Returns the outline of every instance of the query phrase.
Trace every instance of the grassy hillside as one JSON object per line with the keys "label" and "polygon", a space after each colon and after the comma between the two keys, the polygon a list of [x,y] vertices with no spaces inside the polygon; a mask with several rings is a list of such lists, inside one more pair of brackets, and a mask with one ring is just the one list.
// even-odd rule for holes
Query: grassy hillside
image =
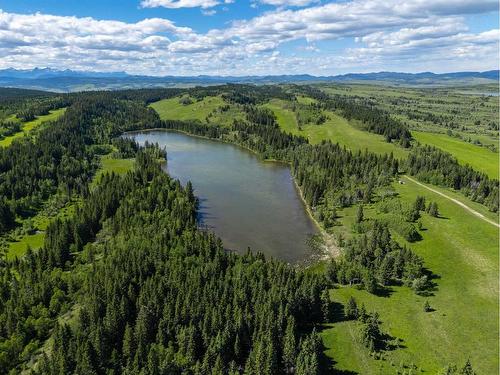
{"label": "grassy hillside", "polygon": [[484,147],[477,146],[449,136],[444,134],[439,134],[423,132],[413,131],[412,134],[419,142],[431,145],[439,148],[450,153],[457,158],[458,161],[463,164],[469,164],[472,168],[485,173],[491,178],[499,178],[499,154]]}
{"label": "grassy hillside", "polygon": [[161,119],[190,120],[197,119],[201,121],[205,121],[205,118],[214,110],[225,103],[221,97],[216,96],[214,97],[206,97],[200,101],[196,101],[194,98],[192,104],[182,104],[179,97],[176,97],[159,101],[151,104],[151,107],[158,112]]}
{"label": "grassy hillside", "polygon": [[314,144],[319,143],[323,140],[331,140],[332,142],[341,144],[354,151],[367,149],[370,151],[382,154],[391,152],[396,156],[401,158],[406,157],[407,151],[399,146],[386,142],[382,136],[364,131],[358,128],[344,118],[332,112],[326,112],[329,118],[325,123],[321,125],[309,124],[304,126],[299,131],[293,111],[286,107],[286,102],[275,99],[264,105],[276,114],[278,123],[283,130],[289,133],[306,136]]}
{"label": "grassy hillside", "polygon": [[24,136],[24,135],[45,122],[56,120],[58,118],[65,112],[66,108],[60,108],[62,109],[52,110],[48,115],[38,116],[35,120],[23,123],[21,131],[17,133],[0,140],[0,147],[7,147],[16,139]]}
{"label": "grassy hillside", "polygon": [[[413,363],[423,372],[432,374],[450,362],[461,364],[469,357],[479,374],[494,374],[498,369],[498,301],[498,229],[470,213],[456,204],[404,178],[405,185],[395,184],[394,187],[402,199],[409,202],[414,201],[416,195],[426,196],[427,201],[437,201],[442,217],[434,218],[424,214],[421,220],[423,225],[422,240],[408,245],[423,258],[426,266],[436,275],[437,289],[431,297],[420,297],[406,287],[393,287],[389,296],[379,297],[357,289],[346,287],[331,291],[332,298],[339,302],[345,302],[351,296],[364,303],[368,310],[379,311],[384,330],[392,336],[402,339],[401,348],[385,353],[386,361],[375,360],[359,342],[357,322],[340,322],[322,332],[328,355],[335,358],[337,368],[367,374],[378,374],[395,373],[402,363],[409,365]],[[341,211],[342,223],[349,227],[354,219],[355,207]],[[484,208],[461,197],[468,205],[491,217]],[[422,308],[426,299],[435,311],[425,313]],[[368,217],[378,215],[373,207],[364,211]]]}
{"label": "grassy hillside", "polygon": [[[408,124],[412,129],[426,131],[442,132],[448,130],[459,131],[466,135],[482,134],[498,138],[498,134],[491,125],[498,124],[498,113],[499,107],[498,98],[490,96],[476,95],[469,95],[452,88],[409,88],[362,84],[340,85],[325,84],[319,86],[327,93],[365,98]],[[483,92],[496,92],[497,90],[488,85],[479,85],[475,90]]]}
{"label": "grassy hillside", "polygon": [[[157,111],[161,119],[193,120],[197,120],[223,126],[227,126],[232,124],[234,120],[242,120],[246,117],[240,106],[226,103],[219,95],[214,97],[204,97],[200,102],[193,98],[191,104],[182,104],[181,97],[177,97],[163,100],[153,103],[150,106]],[[188,98],[188,96],[183,96],[182,98]]]}

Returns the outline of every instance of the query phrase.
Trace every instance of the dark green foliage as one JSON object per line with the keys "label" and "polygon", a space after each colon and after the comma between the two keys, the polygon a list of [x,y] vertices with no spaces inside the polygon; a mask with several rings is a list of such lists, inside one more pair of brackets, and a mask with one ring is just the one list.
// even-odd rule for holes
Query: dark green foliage
{"label": "dark green foliage", "polygon": [[476,373],[473,369],[469,359],[468,359],[462,368],[458,369],[456,365],[449,365],[445,368],[440,371],[438,375],[476,375]]}
{"label": "dark green foliage", "polygon": [[429,214],[430,215],[434,217],[439,217],[439,211],[438,206],[436,202],[430,202],[428,206],[427,211]]}
{"label": "dark green foliage", "polygon": [[117,158],[134,158],[139,148],[139,146],[133,139],[120,137],[112,140],[112,145],[116,147],[117,149],[113,156]]}
{"label": "dark green foliage", "polygon": [[[379,288],[392,283],[405,283],[412,286],[416,279],[420,280],[424,275],[423,263],[422,259],[406,247],[402,247],[392,239],[387,226],[375,220],[372,228],[368,233],[355,237],[346,244],[344,257],[328,270],[331,280],[343,284],[361,284],[369,293],[377,293]],[[428,287],[427,283],[423,287],[418,283],[416,290],[420,291]]]}
{"label": "dark green foliage", "polygon": [[345,318],[349,320],[353,320],[358,319],[358,309],[356,300],[351,296],[345,306],[344,312]]}
{"label": "dark green foliage", "polygon": [[499,184],[498,180],[489,179],[485,174],[475,171],[468,165],[464,166],[459,164],[456,158],[449,154],[431,146],[413,147],[407,159],[408,172],[425,182],[460,190],[468,197],[474,201],[484,204],[492,211],[496,212],[498,209],[498,194]]}
{"label": "dark green foliage", "polygon": [[329,142],[324,142],[316,146],[304,145],[296,149],[293,154],[292,169],[295,177],[303,192],[304,197],[308,204],[314,207],[324,203],[326,198],[333,205],[339,207],[346,207],[365,199],[366,186],[377,187],[386,185],[397,172],[398,162],[390,155],[379,156],[366,152],[358,152],[354,153],[336,144]]}
{"label": "dark green foliage", "polygon": [[[305,334],[311,325],[322,321],[326,306],[321,279],[276,261],[266,260],[262,254],[240,256],[225,251],[219,239],[196,229],[196,202],[190,186],[185,189],[161,170],[154,147],[137,154],[137,168],[123,177],[115,175],[104,175],[72,219],[54,221],[49,228],[44,248],[36,253],[30,252],[20,261],[10,264],[1,271],[0,327],[2,371],[6,372],[24,360],[21,354],[32,343],[46,341],[52,327],[54,340],[50,352],[39,364],[39,372],[45,374],[74,373],[157,373],[222,373],[241,368],[247,373],[277,374],[290,368],[319,371],[320,342],[318,336]],[[75,303],[80,307],[75,327],[56,324],[57,317]],[[89,267],[93,271],[82,278],[81,271]],[[85,257],[78,255],[83,251],[89,255],[91,248],[94,255]],[[301,335],[303,340],[299,349],[296,343]],[[100,241],[92,243],[101,232]]]}
{"label": "dark green foliage", "polygon": [[300,351],[297,358],[295,374],[300,375],[319,375],[321,372],[320,362],[320,358],[322,353],[322,345],[321,340],[318,334],[314,331],[311,335],[307,336],[301,343]]}
{"label": "dark green foliage", "polygon": [[23,102],[23,106],[18,110],[16,117],[21,121],[25,122],[35,120],[37,116],[46,115],[52,110],[68,106],[72,101],[71,97],[67,95],[62,96],[48,97],[45,98],[33,99]]}
{"label": "dark green foliage", "polygon": [[384,349],[385,345],[384,336],[381,330],[380,325],[381,324],[379,318],[378,313],[375,313],[367,315],[362,323],[361,334],[361,340],[364,345],[368,348],[370,352],[377,352]]}
{"label": "dark green foliage", "polygon": [[2,233],[10,229],[14,226],[15,222],[15,218],[10,206],[6,200],[2,199],[1,201],[0,199],[0,233]]}
{"label": "dark green foliage", "polygon": [[425,197],[421,196],[417,196],[414,205],[414,209],[417,211],[425,211],[426,208],[425,203]]}
{"label": "dark green foliage", "polygon": [[18,122],[9,121],[5,122],[0,122],[0,139],[2,139],[9,136],[21,131],[21,124]]}
{"label": "dark green foliage", "polygon": [[[72,104],[61,118],[54,122],[52,126],[40,130],[36,138],[27,137],[14,141],[10,147],[0,149],[0,194],[15,213],[24,217],[39,209],[44,201],[58,190],[71,194],[86,194],[88,184],[98,165],[95,156],[101,152],[98,148],[88,146],[98,144],[108,144],[112,138],[127,130],[134,130],[146,127],[153,127],[160,121],[154,111],[145,108],[142,104],[114,99],[110,93],[94,93],[92,94],[75,94],[72,98]],[[124,156],[130,156],[134,147],[129,144],[125,147],[126,141],[115,141]]]}
{"label": "dark green foliage", "polygon": [[363,222],[364,218],[363,206],[361,205],[359,205],[356,214],[356,218],[355,223],[359,224]]}

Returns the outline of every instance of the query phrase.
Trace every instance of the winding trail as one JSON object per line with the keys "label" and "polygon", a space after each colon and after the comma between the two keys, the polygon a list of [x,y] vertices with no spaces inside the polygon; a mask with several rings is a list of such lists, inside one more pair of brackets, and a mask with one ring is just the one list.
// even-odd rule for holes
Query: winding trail
{"label": "winding trail", "polygon": [[471,208],[462,202],[443,193],[424,184],[419,182],[411,177],[410,177],[406,175],[404,177],[412,182],[425,188],[426,189],[431,191],[455,203],[481,219],[499,228],[500,228],[500,224],[484,216],[484,215],[477,211]]}

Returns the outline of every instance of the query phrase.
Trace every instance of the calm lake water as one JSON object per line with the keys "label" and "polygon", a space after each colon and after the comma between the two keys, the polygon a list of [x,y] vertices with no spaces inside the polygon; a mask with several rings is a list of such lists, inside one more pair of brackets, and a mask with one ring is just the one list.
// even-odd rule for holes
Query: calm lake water
{"label": "calm lake water", "polygon": [[200,200],[200,225],[212,230],[222,238],[225,248],[243,252],[249,247],[254,251],[261,251],[267,255],[292,263],[304,260],[312,254],[306,242],[318,230],[308,215],[293,181],[289,167],[280,163],[262,162],[253,154],[237,146],[174,132],[156,130],[126,134],[142,145],[146,142],[157,143],[167,150],[167,169],[171,176],[178,178],[184,185],[188,180],[193,183],[195,194]]}

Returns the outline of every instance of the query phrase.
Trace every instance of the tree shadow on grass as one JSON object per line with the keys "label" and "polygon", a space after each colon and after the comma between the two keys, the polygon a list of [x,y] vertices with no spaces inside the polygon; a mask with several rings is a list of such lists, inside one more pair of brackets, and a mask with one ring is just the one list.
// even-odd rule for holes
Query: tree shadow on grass
{"label": "tree shadow on grass", "polygon": [[378,287],[377,290],[373,294],[379,297],[389,298],[394,292],[394,289],[389,286]]}
{"label": "tree shadow on grass", "polygon": [[323,344],[323,354],[320,358],[320,365],[321,373],[337,375],[358,375],[359,373],[349,370],[339,369],[335,368],[338,362],[333,359],[334,358],[328,357],[325,353],[325,351],[329,348],[325,348]]}
{"label": "tree shadow on grass", "polygon": [[336,323],[348,320],[345,316],[344,311],[344,305],[338,302],[332,300],[331,305],[331,321],[332,323]]}
{"label": "tree shadow on grass", "polygon": [[433,296],[436,294],[434,293],[438,291],[438,285],[436,281],[437,280],[441,278],[442,277],[438,275],[433,273],[430,269],[424,267],[423,272],[424,274],[427,278],[427,285],[425,289],[416,293],[422,296]]}
{"label": "tree shadow on grass", "polygon": [[383,351],[393,351],[399,349],[403,349],[407,347],[404,343],[403,339],[392,336],[391,335],[387,333],[383,333],[381,339],[381,345],[380,350]]}

